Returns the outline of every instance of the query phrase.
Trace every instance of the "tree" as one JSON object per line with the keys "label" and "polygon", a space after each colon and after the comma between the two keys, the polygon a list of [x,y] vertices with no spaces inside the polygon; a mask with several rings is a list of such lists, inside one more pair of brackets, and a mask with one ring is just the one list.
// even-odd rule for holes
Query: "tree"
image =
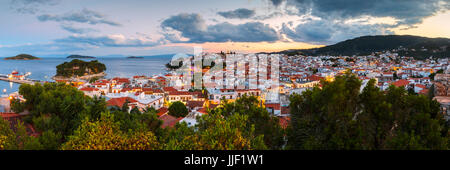
{"label": "tree", "polygon": [[14,141],[15,136],[14,132],[10,129],[10,124],[2,118],[0,118],[0,150],[11,149],[15,143],[15,139]]}
{"label": "tree", "polygon": [[20,86],[19,93],[25,98],[25,102],[18,103],[18,105],[22,105],[25,109],[29,110],[31,114],[23,118],[25,121],[34,125],[38,131],[45,135],[41,142],[44,142],[49,145],[46,149],[55,149],[60,147],[52,144],[60,144],[66,141],[67,136],[71,135],[76,128],[80,125],[83,119],[98,120],[100,117],[101,113],[107,111],[105,100],[97,97],[93,98],[84,95],[84,93],[75,88],[68,85],[55,83],[47,83],[43,85],[38,83],[33,85],[24,84]]}
{"label": "tree", "polygon": [[39,137],[39,141],[42,145],[44,150],[55,150],[59,149],[60,146],[62,142],[62,135],[58,133],[53,132],[53,130],[47,130],[49,131],[44,131]]}
{"label": "tree", "polygon": [[199,118],[199,124],[194,128],[188,127],[186,123],[177,124],[175,129],[169,130],[165,139],[165,144],[164,149],[173,150],[242,150],[267,149],[264,143],[263,135],[255,135],[255,127],[253,126],[248,129],[246,123],[248,120],[248,115],[234,114],[225,119],[222,115],[216,113],[212,113]]}
{"label": "tree", "polygon": [[170,105],[168,109],[169,113],[168,114],[175,117],[184,117],[188,114],[188,110],[186,106],[181,102],[179,101],[175,101],[177,102],[174,102]]}
{"label": "tree", "polygon": [[364,140],[364,149],[373,149],[377,150],[382,149],[386,149],[386,139],[390,136],[391,130],[394,125],[395,118],[391,109],[392,105],[386,102],[386,97],[382,91],[377,87],[375,85],[375,80],[371,79],[361,94],[362,111],[357,117],[359,122],[362,126],[364,133],[362,133],[362,137]]}
{"label": "tree", "polygon": [[360,129],[354,118],[359,108],[358,102],[359,98],[358,96],[361,83],[354,75],[347,73],[346,75],[337,77],[333,83],[322,81],[322,89],[316,87],[312,90],[308,90],[301,95],[295,95],[291,96],[291,102],[290,107],[292,117],[290,131],[288,134],[288,147],[292,149],[361,149],[359,135]]}
{"label": "tree", "polygon": [[130,131],[127,133],[120,130],[119,123],[114,122],[114,116],[109,113],[103,113],[100,120],[94,121],[90,121],[87,119],[85,119],[79,128],[75,131],[74,135],[70,136],[68,141],[62,145],[62,149],[65,150],[147,150],[158,149],[159,145],[156,138],[152,132],[146,131]]}
{"label": "tree", "polygon": [[19,120],[16,125],[14,125],[15,132],[10,128],[10,124],[6,121],[2,119],[0,119],[0,150],[39,150],[43,149],[43,147],[37,138],[28,135],[26,129],[23,122]]}
{"label": "tree", "polygon": [[254,125],[255,129],[255,135],[264,135],[264,142],[266,146],[272,149],[280,149],[284,143],[283,136],[285,134],[279,123],[279,119],[275,116],[271,115],[266,109],[260,106],[260,102],[258,100],[255,96],[249,96],[245,95],[233,102],[234,103],[222,102],[226,104],[212,111],[213,113],[217,113],[227,118],[235,114],[239,114],[248,116],[248,120],[245,124],[248,130]]}
{"label": "tree", "polygon": [[322,88],[316,87],[301,94],[291,96],[291,112],[292,118],[288,135],[288,146],[292,149],[368,149],[372,150],[389,149],[448,149],[449,127],[440,111],[439,103],[423,95],[410,94],[402,87],[390,86],[385,93],[375,86],[375,80],[370,80],[367,86],[359,93],[360,82],[355,76],[347,74],[336,78],[334,82],[322,82]]}
{"label": "tree", "polygon": [[22,104],[19,99],[13,99],[12,101],[11,99],[10,107],[11,105],[11,110],[17,113],[20,113],[24,111],[25,110],[25,106],[23,102]]}

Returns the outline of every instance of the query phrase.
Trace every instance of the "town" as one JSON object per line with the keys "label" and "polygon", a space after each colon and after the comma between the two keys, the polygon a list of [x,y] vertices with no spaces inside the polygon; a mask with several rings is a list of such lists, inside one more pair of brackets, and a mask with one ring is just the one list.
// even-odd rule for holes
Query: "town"
{"label": "town", "polygon": [[[148,108],[153,108],[157,110],[159,119],[163,121],[162,127],[172,127],[177,123],[185,122],[190,126],[196,125],[198,116],[207,115],[209,110],[220,106],[221,102],[231,102],[244,95],[257,97],[262,107],[266,108],[269,113],[278,117],[282,126],[286,127],[290,120],[289,107],[289,96],[295,93],[299,94],[320,85],[320,81],[333,81],[335,76],[339,76],[349,70],[362,81],[361,92],[370,79],[375,79],[379,88],[384,91],[391,85],[403,87],[412,93],[434,97],[441,105],[441,110],[447,121],[450,117],[450,97],[449,93],[450,65],[448,58],[435,59],[431,58],[424,60],[416,60],[411,57],[398,56],[396,52],[378,52],[367,56],[323,56],[279,55],[279,66],[278,79],[269,79],[269,81],[254,81],[255,85],[248,83],[254,69],[249,67],[249,63],[245,63],[245,67],[233,67],[232,73],[245,77],[247,83],[240,88],[236,88],[238,83],[232,84],[231,87],[225,83],[212,83],[213,85],[203,82],[200,89],[186,88],[182,84],[183,77],[178,70],[174,69],[163,75],[124,77],[117,77],[110,79],[101,79],[91,82],[77,82],[62,80],[56,81],[73,85],[90,97],[96,96],[105,98],[109,107],[123,107],[126,103],[129,113],[134,107],[142,111]],[[168,114],[168,107],[175,102],[182,102],[189,112],[185,117],[175,117]],[[216,54],[202,54],[203,58],[212,55],[221,56],[219,61],[225,61],[227,56],[224,52]],[[274,63],[269,62],[261,68],[269,68],[265,70],[270,78],[270,68]],[[202,68],[203,78],[207,77],[211,67]],[[22,98],[17,92],[10,95],[20,99]],[[278,89],[270,88],[276,82]],[[216,76],[209,76],[208,79],[214,80]],[[225,67],[224,69],[225,75],[229,75]],[[225,82],[234,80],[224,78]],[[192,56],[187,60],[193,60]]]}

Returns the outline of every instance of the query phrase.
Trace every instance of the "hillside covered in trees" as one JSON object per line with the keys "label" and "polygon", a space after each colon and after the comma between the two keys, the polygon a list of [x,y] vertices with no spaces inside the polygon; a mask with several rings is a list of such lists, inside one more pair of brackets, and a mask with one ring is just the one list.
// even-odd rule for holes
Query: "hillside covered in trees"
{"label": "hillside covered in trees", "polygon": [[296,50],[289,50],[278,52],[279,53],[292,55],[299,54],[315,56],[322,55],[344,55],[348,56],[357,55],[369,55],[374,52],[380,52],[390,50],[394,50],[399,53],[400,56],[405,56],[414,57],[418,59],[423,59],[431,56],[438,57],[450,57],[450,39],[444,38],[430,38],[406,35],[387,35],[385,36],[365,36],[340,42],[336,44],[319,48]]}
{"label": "hillside covered in trees", "polygon": [[96,74],[104,72],[106,70],[106,66],[102,63],[98,62],[98,60],[89,61],[89,62],[84,61],[77,59],[75,59],[70,62],[64,62],[64,63],[57,66],[56,65],[57,71],[56,77],[57,76],[69,77],[78,76],[82,76]]}

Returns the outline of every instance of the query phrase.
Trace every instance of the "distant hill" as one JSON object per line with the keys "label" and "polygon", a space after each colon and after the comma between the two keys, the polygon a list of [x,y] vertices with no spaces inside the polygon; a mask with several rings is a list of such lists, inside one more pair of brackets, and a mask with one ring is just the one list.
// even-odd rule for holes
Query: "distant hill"
{"label": "distant hill", "polygon": [[406,35],[387,35],[385,36],[365,36],[340,42],[336,44],[319,48],[296,50],[289,50],[278,52],[277,53],[292,55],[299,54],[315,56],[322,55],[335,55],[333,56],[342,55],[348,56],[357,55],[368,55],[374,52],[380,52],[389,50],[393,50],[401,56],[407,56],[414,57],[418,59],[423,59],[432,56],[441,58],[450,56],[450,39],[444,38],[430,38]]}
{"label": "distant hill", "polygon": [[130,56],[128,57],[126,58],[128,59],[143,59],[144,57]]}
{"label": "distant hill", "polygon": [[71,55],[66,58],[69,58],[76,59],[74,58],[83,59],[87,58],[92,59],[97,57],[88,56],[76,55]]}
{"label": "distant hill", "polygon": [[6,60],[40,60],[40,58],[27,54],[19,54],[19,55],[12,57],[8,57],[4,59]]}

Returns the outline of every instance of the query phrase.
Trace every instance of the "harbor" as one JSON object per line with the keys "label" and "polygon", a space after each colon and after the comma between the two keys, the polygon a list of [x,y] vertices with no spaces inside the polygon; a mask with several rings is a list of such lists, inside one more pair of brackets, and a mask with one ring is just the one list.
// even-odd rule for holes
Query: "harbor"
{"label": "harbor", "polygon": [[12,71],[12,73],[7,75],[3,74],[0,74],[0,81],[4,81],[9,82],[20,84],[33,84],[41,82],[40,80],[36,80],[25,78],[30,75],[31,75],[31,72],[29,72],[23,75],[18,75],[20,74],[16,71]]}

